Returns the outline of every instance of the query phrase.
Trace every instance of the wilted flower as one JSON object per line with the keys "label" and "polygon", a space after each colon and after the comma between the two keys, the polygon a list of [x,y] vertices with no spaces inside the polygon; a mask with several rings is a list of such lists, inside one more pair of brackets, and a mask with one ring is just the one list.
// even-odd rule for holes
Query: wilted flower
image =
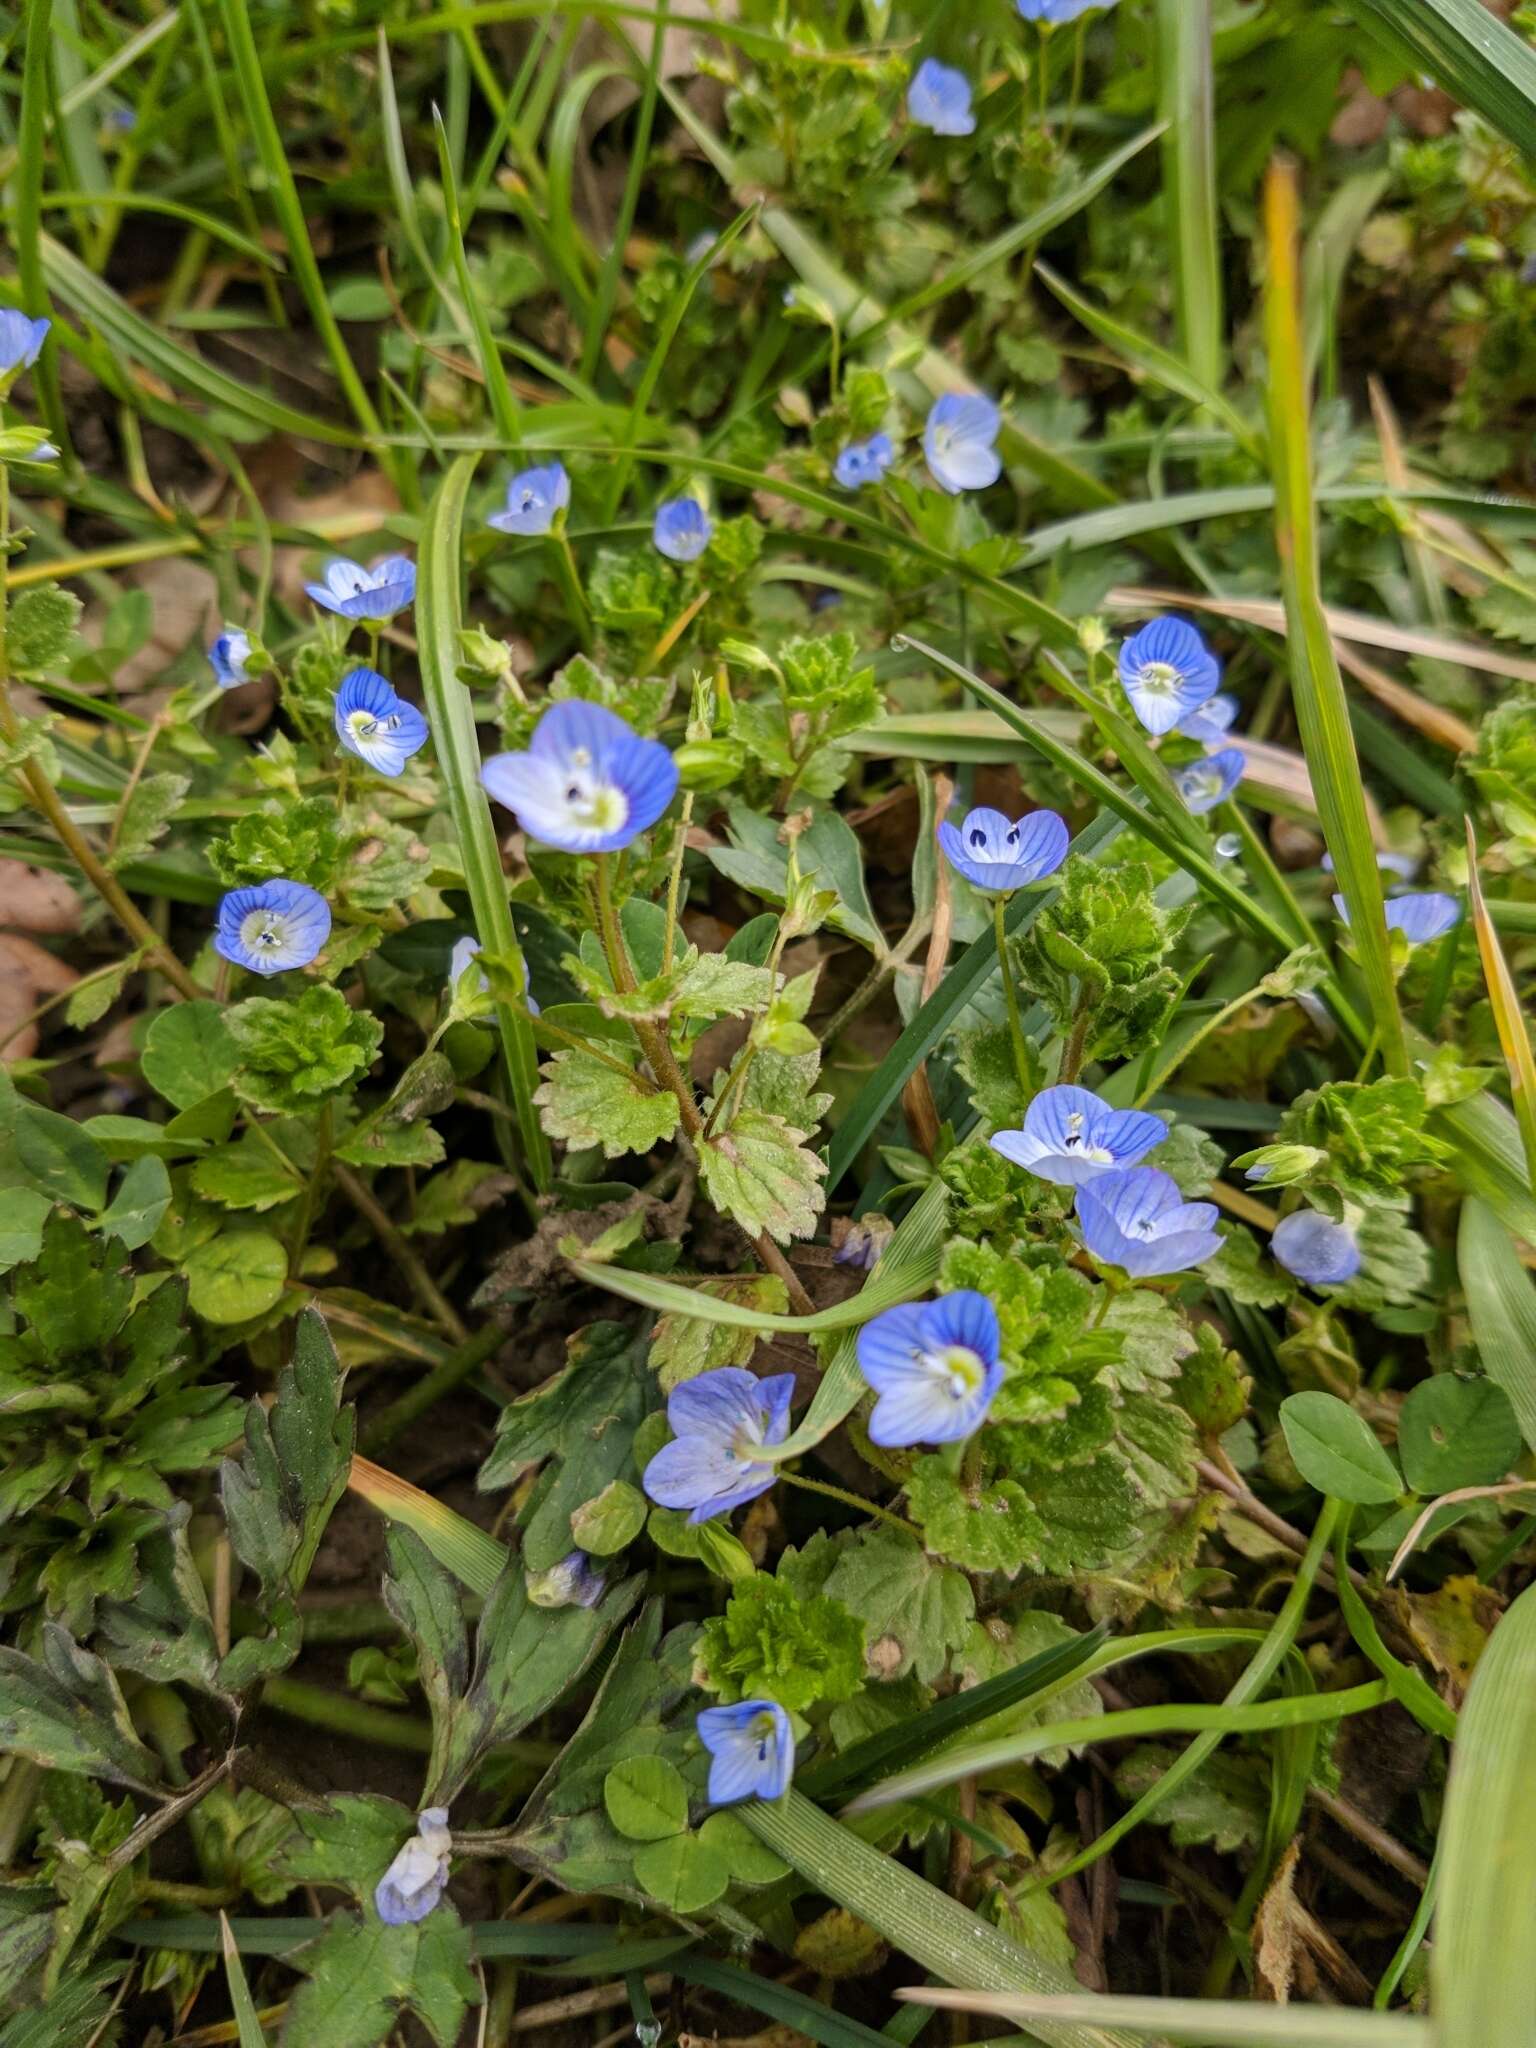
{"label": "wilted flower", "polygon": [[227,627],[209,649],[208,657],[220,688],[236,687],[252,680],[248,668],[252,652],[252,643],[248,633],[239,628]]}
{"label": "wilted flower", "polygon": [[1179,721],[1175,729],[1179,735],[1210,747],[1215,746],[1225,735],[1235,721],[1240,708],[1236,698],[1226,693],[1218,693],[1208,699],[1194,711]]}
{"label": "wilted flower", "polygon": [[976,124],[972,108],[971,84],[964,73],[929,57],[920,65],[909,86],[906,104],[908,116],[915,123],[943,136],[958,137],[973,134]]}
{"label": "wilted flower", "polygon": [[[1457,898],[1446,893],[1429,891],[1402,894],[1388,900],[1383,906],[1387,929],[1401,932],[1409,945],[1425,944],[1443,936],[1457,924],[1461,915],[1461,905]],[[1346,899],[1340,894],[1334,894],[1333,902],[1337,915],[1348,925],[1350,920]]]}
{"label": "wilted flower", "polygon": [[387,1925],[413,1924],[424,1919],[440,1901],[448,1880],[452,1840],[448,1825],[448,1809],[435,1807],[423,1810],[418,1817],[418,1833],[400,1849],[375,1889],[375,1905],[380,1919]]}
{"label": "wilted flower", "polygon": [[927,465],[936,483],[950,495],[989,487],[1001,474],[1002,464],[994,446],[1002,421],[994,401],[982,395],[946,393],[934,402],[924,426],[923,443]]}
{"label": "wilted flower", "polygon": [[603,853],[627,846],[663,814],[678,788],[679,772],[672,754],[658,742],[638,737],[624,719],[602,707],[575,698],[553,704],[542,716],[526,752],[497,755],[484,763],[480,780],[492,796],[515,812],[524,830],[535,839],[569,853]]}
{"label": "wilted flower", "polygon": [[0,376],[8,375],[32,366],[37,359],[51,326],[51,321],[45,317],[35,319],[15,309],[3,308],[0,312]]}
{"label": "wilted flower", "polygon": [[544,535],[551,530],[557,514],[569,507],[571,494],[570,479],[562,464],[555,462],[518,472],[509,482],[505,510],[489,517],[488,524],[499,531],[524,537]]}
{"label": "wilted flower", "polygon": [[1169,1128],[1163,1119],[1148,1112],[1115,1109],[1089,1090],[1074,1085],[1058,1085],[1040,1091],[1029,1104],[1022,1129],[998,1131],[989,1141],[993,1150],[1041,1178],[1062,1185],[1080,1186],[1114,1170],[1134,1165],[1165,1139]]}
{"label": "wilted flower", "polygon": [[742,1368],[726,1367],[707,1371],[677,1386],[668,1397],[667,1416],[675,1437],[650,1460],[641,1479],[647,1495],[662,1507],[690,1509],[689,1522],[700,1523],[755,1498],[775,1483],[776,1464],[753,1456],[754,1451],[779,1443],[787,1436],[794,1375],[787,1373],[761,1379]]}
{"label": "wilted flower", "polygon": [[657,507],[653,523],[653,541],[658,551],[671,560],[681,563],[692,563],[705,552],[713,532],[713,524],[708,514],[696,498],[686,496],[664,502]]}
{"label": "wilted flower", "polygon": [[387,777],[399,776],[408,760],[425,745],[429,734],[428,721],[419,709],[397,695],[384,677],[368,667],[359,667],[343,678],[334,699],[334,723],[341,746]]}
{"label": "wilted flower", "polygon": [[1276,1260],[1307,1285],[1326,1286],[1341,1284],[1354,1277],[1361,1267],[1361,1255],[1351,1231],[1310,1209],[1300,1209],[1281,1219],[1273,1231],[1271,1245]]}
{"label": "wilted flower", "polygon": [[889,436],[882,432],[861,443],[850,443],[841,450],[834,463],[834,478],[842,488],[854,490],[879,482],[894,459],[894,446]]}
{"label": "wilted flower", "polygon": [[969,1437],[981,1425],[1003,1376],[998,1318],[991,1302],[975,1290],[958,1290],[925,1304],[911,1304],[889,1309],[862,1326],[856,1339],[859,1370],[878,1396],[868,1427],[870,1441],[888,1447],[956,1441]]}
{"label": "wilted flower", "polygon": [[1060,866],[1068,851],[1069,835],[1063,819],[1053,811],[1039,810],[1015,822],[998,811],[983,807],[971,810],[958,827],[947,820],[938,826],[939,843],[953,867],[976,888],[996,893],[1008,893],[1048,877]]}
{"label": "wilted flower", "polygon": [[331,930],[331,912],[323,896],[307,885],[286,879],[278,878],[225,893],[218,907],[214,951],[233,963],[265,976],[309,965],[323,948]]}
{"label": "wilted flower", "polygon": [[711,1805],[722,1806],[752,1798],[775,1799],[782,1797],[790,1785],[794,1760],[793,1728],[786,1710],[777,1701],[758,1699],[700,1711],[696,1723],[697,1734],[712,1757],[706,1794]]}
{"label": "wilted flower", "polygon": [[833,1224],[833,1257],[836,1264],[868,1271],[873,1270],[893,1236],[895,1227],[890,1218],[877,1211],[872,1211],[857,1219],[836,1219]]}
{"label": "wilted flower", "polygon": [[1121,645],[1118,664],[1119,677],[1138,720],[1153,735],[1164,735],[1208,701],[1217,691],[1221,668],[1196,629],[1183,619],[1165,617],[1149,622]]}
{"label": "wilted flower", "polygon": [[1246,756],[1241,748],[1233,747],[1209,753],[1200,760],[1176,771],[1173,777],[1175,786],[1191,812],[1198,815],[1209,811],[1232,795],[1241,782],[1246,770]]}
{"label": "wilted flower", "polygon": [[543,1572],[524,1574],[528,1599],[536,1606],[552,1609],[570,1606],[593,1607],[601,1600],[606,1584],[606,1573],[594,1568],[586,1553],[576,1548],[556,1564]]}
{"label": "wilted flower", "polygon": [[1179,1271],[1211,1257],[1222,1243],[1213,1226],[1219,1213],[1214,1203],[1186,1203],[1174,1179],[1159,1169],[1141,1166],[1103,1174],[1077,1190],[1076,1211],[1086,1247],[1098,1260],[1121,1267],[1134,1278],[1147,1278]]}
{"label": "wilted flower", "polygon": [[341,557],[326,563],[322,582],[305,584],[306,592],[318,606],[349,619],[383,620],[410,606],[415,598],[416,566],[404,555],[392,555],[369,568]]}

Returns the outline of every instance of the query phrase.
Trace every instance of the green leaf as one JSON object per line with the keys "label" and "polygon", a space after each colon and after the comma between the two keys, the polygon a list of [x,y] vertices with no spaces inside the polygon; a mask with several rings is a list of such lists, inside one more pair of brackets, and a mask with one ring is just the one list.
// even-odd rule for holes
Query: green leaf
{"label": "green leaf", "polygon": [[572,1538],[577,1547],[590,1555],[603,1557],[617,1554],[636,1538],[644,1526],[649,1509],[645,1496],[634,1486],[623,1480],[614,1479],[598,1494],[573,1511],[570,1520]]}
{"label": "green leaf", "polygon": [[171,1202],[172,1191],[168,1171],[162,1159],[146,1154],[129,1166],[112,1201],[100,1218],[103,1230],[119,1239],[128,1250],[139,1249],[153,1236]]}
{"label": "green leaf", "polygon": [[[822,808],[795,844],[801,878],[834,895],[827,923],[881,955],[886,946],[868,898],[863,869],[863,854],[856,834],[839,812]],[[714,868],[753,894],[782,906],[788,887],[788,857],[775,822],[736,802],[727,807],[727,826],[732,845],[707,849]]]}
{"label": "green leaf", "polygon": [[749,1107],[740,1110],[726,1129],[696,1144],[702,1186],[711,1203],[753,1237],[765,1231],[781,1245],[812,1234],[825,1197],[819,1184],[827,1169],[824,1161],[804,1147],[804,1133],[787,1124],[783,1118]]}
{"label": "green leaf", "polygon": [[41,1252],[43,1227],[53,1205],[49,1195],[24,1187],[0,1188],[0,1272],[34,1261]]}
{"label": "green leaf", "polygon": [[603,1782],[603,1802],[613,1826],[628,1839],[639,1842],[656,1842],[678,1834],[687,1827],[688,1795],[682,1775],[662,1757],[644,1756],[623,1760],[608,1771]]}
{"label": "green leaf", "polygon": [[441,1904],[416,1925],[384,1926],[371,1917],[362,1922],[349,1913],[334,1913],[319,1939],[291,1952],[290,1960],[307,1978],[290,2001],[282,2038],[286,2048],[324,2042],[327,2048],[379,2048],[407,2011],[419,2020],[437,2048],[455,2048],[469,2007],[480,2002],[480,1986],[471,1968],[471,1937],[450,1905]]}
{"label": "green leaf", "polygon": [[[659,1314],[652,1333],[649,1360],[664,1393],[703,1372],[723,1367],[744,1366],[749,1362],[760,1338],[757,1331],[713,1324],[676,1310]],[[692,1284],[691,1292],[769,1315],[783,1315],[788,1307],[787,1291],[782,1280],[772,1274],[745,1274],[700,1279]]]}
{"label": "green leaf", "polygon": [[137,1789],[156,1786],[161,1773],[154,1757],[139,1741],[114,1676],[108,1666],[55,1623],[46,1622],[41,1631],[41,1661],[10,1648],[0,1647],[0,1746],[27,1757],[49,1769],[94,1775]]}
{"label": "green leaf", "polygon": [[926,1548],[971,1572],[1000,1571],[1011,1577],[1040,1556],[1044,1529],[1028,1493],[1014,1481],[1003,1477],[988,1485],[961,1485],[958,1476],[941,1455],[931,1453],[918,1457],[905,1483],[912,1516],[922,1526]]}
{"label": "green leaf", "polygon": [[225,1022],[225,1008],[213,1001],[183,1002],[158,1012],[147,1031],[141,1063],[146,1081],[177,1109],[188,1110],[224,1088],[233,1076],[240,1053]]}
{"label": "green leaf", "polygon": [[339,990],[330,985],[312,984],[288,1001],[251,997],[226,1012],[226,1024],[240,1057],[233,1078],[237,1093],[260,1108],[282,1112],[302,1111],[360,1079],[376,1057],[383,1038],[383,1026],[373,1015],[353,1010]]}
{"label": "green leaf", "polygon": [[673,1835],[670,1839],[650,1842],[634,1856],[635,1879],[652,1898],[670,1911],[681,1914],[695,1913],[718,1901],[729,1887],[731,1875],[730,1864],[717,1839],[706,1839],[702,1833]]}
{"label": "green leaf", "polygon": [[162,1529],[140,1540],[138,1559],[141,1579],[131,1602],[104,1602],[97,1617],[115,1669],[127,1669],[158,1683],[188,1683],[207,1693],[218,1693],[218,1648],[207,1596],[188,1542],[189,1503],[179,1502],[165,1514]]}
{"label": "green leaf", "polygon": [[197,1247],[182,1261],[192,1307],[205,1320],[216,1325],[231,1325],[251,1321],[269,1311],[281,1300],[288,1277],[288,1256],[280,1240],[265,1233],[251,1230],[232,1230]]}
{"label": "green leaf", "polygon": [[[1158,1821],[1170,1828],[1170,1839],[1175,1847],[1208,1846],[1225,1855],[1258,1847],[1263,1837],[1268,1800],[1267,1770],[1259,1757],[1216,1754],[1158,1806]],[[1129,1804],[1141,1798],[1159,1782],[1174,1761],[1176,1752],[1158,1744],[1138,1745],[1115,1767],[1115,1789]]]}
{"label": "green leaf", "polygon": [[158,772],[142,776],[121,810],[117,842],[108,864],[115,872],[141,857],[165,832],[191,786],[191,777],[171,772]]}
{"label": "green leaf", "polygon": [[95,1354],[103,1347],[127,1315],[132,1289],[131,1275],[124,1270],[121,1252],[108,1240],[93,1237],[77,1217],[57,1210],[45,1221],[39,1258],[18,1271],[12,1285],[12,1300],[19,1313],[30,1323],[47,1358],[57,1361]]}
{"label": "green leaf", "polygon": [[545,1078],[533,1097],[549,1136],[576,1147],[600,1146],[608,1159],[630,1152],[645,1153],[675,1133],[680,1115],[678,1102],[671,1092],[658,1089],[632,1071],[625,1073],[592,1052],[569,1050],[556,1053],[541,1069]]}
{"label": "green leaf", "polygon": [[106,1200],[109,1163],[107,1152],[75,1120],[31,1103],[23,1103],[16,1112],[14,1142],[17,1159],[39,1189],[53,1199],[93,1212],[100,1211]]}
{"label": "green leaf", "polygon": [[1403,1483],[1391,1459],[1361,1416],[1336,1396],[1320,1392],[1306,1392],[1290,1396],[1280,1406],[1280,1419],[1288,1449],[1299,1472],[1317,1490],[1338,1499],[1362,1505],[1394,1503],[1403,1492]]}
{"label": "green leaf", "polygon": [[227,1917],[221,1909],[219,1916],[227,1984],[237,2029],[239,2048],[265,2048],[266,2038],[247,1983],[239,1952]]}
{"label": "green leaf", "polygon": [[727,1703],[761,1697],[773,1698],[792,1712],[804,1712],[819,1702],[835,1703],[852,1697],[864,1682],[865,1622],[834,1597],[796,1592],[786,1580],[759,1572],[737,1584],[723,1614],[707,1619],[696,1653],[703,1682]]}
{"label": "green leaf", "polygon": [[224,1146],[196,1161],[191,1170],[191,1184],[198,1194],[225,1207],[263,1212],[297,1197],[302,1191],[294,1176],[284,1171],[264,1144],[249,1135],[235,1144]]}
{"label": "green leaf", "polygon": [[918,1540],[884,1524],[863,1531],[847,1545],[822,1590],[863,1621],[872,1666],[882,1677],[894,1679],[910,1673],[930,1683],[944,1673],[950,1652],[963,1644],[974,1615],[974,1597],[963,1574],[927,1555]]}
{"label": "green leaf", "polygon": [[1398,1448],[1407,1482],[1416,1491],[1429,1497],[1465,1487],[1491,1484],[1505,1477],[1522,1454],[1522,1436],[1508,1395],[1492,1379],[1466,1379],[1443,1373],[1421,1383],[1408,1394],[1398,1418]]}

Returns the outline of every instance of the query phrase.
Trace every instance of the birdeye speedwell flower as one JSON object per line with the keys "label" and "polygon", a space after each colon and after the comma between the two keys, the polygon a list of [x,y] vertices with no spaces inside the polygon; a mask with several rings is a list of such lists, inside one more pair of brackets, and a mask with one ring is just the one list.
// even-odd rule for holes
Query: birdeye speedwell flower
{"label": "birdeye speedwell flower", "polygon": [[1087,1249],[1102,1262],[1119,1266],[1134,1278],[1148,1278],[1179,1271],[1208,1259],[1219,1249],[1221,1239],[1213,1227],[1219,1214],[1214,1203],[1186,1202],[1174,1179],[1160,1169],[1138,1166],[1103,1174],[1077,1189],[1076,1212]]}
{"label": "birdeye speedwell flower", "polygon": [[402,773],[407,761],[427,743],[429,723],[419,709],[397,695],[383,675],[361,666],[344,677],[334,699],[334,723],[341,746],[383,775],[393,777]]}
{"label": "birdeye speedwell flower", "polygon": [[702,505],[694,497],[687,496],[665,502],[657,507],[653,522],[653,543],[660,553],[677,563],[692,563],[705,552],[713,533],[712,521]]}
{"label": "birdeye speedwell flower", "polygon": [[1050,876],[1065,859],[1069,843],[1068,827],[1057,813],[1041,810],[1012,822],[1003,813],[984,807],[971,810],[958,826],[947,820],[939,824],[937,837],[951,865],[975,888],[995,893],[1009,893]]}
{"label": "birdeye speedwell flower", "polygon": [[1168,1136],[1165,1120],[1148,1112],[1113,1108],[1088,1089],[1070,1085],[1058,1085],[1043,1090],[1030,1102],[1022,1129],[999,1131],[989,1140],[993,1150],[1039,1177],[1061,1185],[1080,1186],[1114,1170],[1135,1165]]}
{"label": "birdeye speedwell flower", "polygon": [[375,1889],[375,1906],[380,1919],[389,1926],[413,1924],[424,1919],[440,1901],[448,1880],[452,1841],[446,1807],[425,1808],[418,1816],[418,1832],[399,1851]]}
{"label": "birdeye speedwell flower", "polygon": [[622,718],[598,705],[571,698],[552,705],[541,718],[526,752],[497,755],[484,763],[480,779],[491,795],[514,812],[529,837],[569,853],[603,853],[627,846],[663,814],[676,792],[680,775],[672,754],[657,741],[640,738]]}
{"label": "birdeye speedwell flower", "polygon": [[35,319],[15,309],[3,308],[0,312],[0,378],[30,367],[36,362],[51,326],[51,321],[45,317]]}
{"label": "birdeye speedwell flower", "polygon": [[[1383,907],[1387,929],[1399,931],[1410,946],[1427,943],[1443,936],[1455,926],[1461,916],[1461,905],[1456,897],[1443,892],[1425,891],[1401,894],[1386,901]],[[1347,901],[1341,893],[1333,896],[1334,909],[1346,925],[1350,922]]]}
{"label": "birdeye speedwell flower", "polygon": [[1118,664],[1120,680],[1135,714],[1147,731],[1159,736],[1168,733],[1215,694],[1220,681],[1220,666],[1195,628],[1183,620],[1165,616],[1148,623],[1121,645]]}
{"label": "birdeye speedwell flower", "polygon": [[1363,1262],[1358,1246],[1350,1230],[1310,1209],[1300,1209],[1281,1219],[1274,1229],[1270,1243],[1276,1260],[1301,1281],[1314,1286],[1339,1285],[1354,1277]]}
{"label": "birdeye speedwell flower", "polygon": [[331,930],[331,912],[324,898],[311,887],[288,879],[279,878],[231,891],[220,900],[213,947],[224,958],[255,973],[269,975],[309,965],[323,948]]}
{"label": "birdeye speedwell flower", "polygon": [[350,619],[383,620],[410,606],[415,597],[416,569],[406,556],[392,555],[369,568],[343,558],[332,559],[324,569],[322,581],[305,585],[308,596],[324,609]]}
{"label": "birdeye speedwell flower", "polygon": [[991,1301],[975,1290],[958,1290],[925,1304],[911,1304],[887,1310],[861,1327],[856,1343],[859,1369],[878,1397],[868,1425],[871,1442],[888,1447],[964,1440],[980,1427],[1003,1376],[998,1318]]}
{"label": "birdeye speedwell flower", "polygon": [[961,137],[973,134],[976,125],[972,104],[971,85],[965,74],[930,57],[920,65],[909,86],[906,104],[909,117],[914,123],[942,136]]}
{"label": "birdeye speedwell flower", "polygon": [[928,469],[939,487],[952,495],[991,486],[1001,474],[1002,462],[994,446],[1002,420],[996,404],[984,395],[947,393],[936,400],[927,417],[922,438]]}
{"label": "birdeye speedwell flower", "polygon": [[249,664],[252,653],[252,643],[248,633],[239,628],[227,627],[209,649],[209,660],[220,688],[231,688],[250,682]]}
{"label": "birdeye speedwell flower", "polygon": [[834,464],[834,476],[837,483],[845,489],[856,490],[879,482],[894,459],[894,445],[886,433],[878,433],[865,442],[848,444],[839,453]]}
{"label": "birdeye speedwell flower", "polygon": [[489,518],[488,524],[495,529],[518,536],[538,536],[550,533],[558,513],[569,507],[571,495],[570,479],[562,464],[555,462],[522,471],[512,477],[508,486],[505,509]]}
{"label": "birdeye speedwell flower", "polygon": [[1233,747],[1209,753],[1200,760],[1176,771],[1173,778],[1175,785],[1189,810],[1197,815],[1206,813],[1231,796],[1241,782],[1246,770],[1246,756],[1241,748]]}
{"label": "birdeye speedwell flower", "polygon": [[726,1367],[705,1372],[677,1386],[669,1396],[666,1413],[675,1437],[648,1462],[642,1480],[645,1491],[659,1506],[688,1510],[691,1523],[702,1522],[755,1498],[774,1484],[776,1465],[753,1454],[784,1439],[788,1432],[790,1402],[794,1386],[793,1373],[760,1379],[743,1368]]}
{"label": "birdeye speedwell flower", "polygon": [[782,1797],[790,1785],[794,1760],[794,1737],[789,1715],[777,1701],[753,1698],[733,1705],[702,1710],[696,1720],[697,1734],[712,1757],[706,1793],[710,1805],[723,1806],[752,1798],[775,1799]]}

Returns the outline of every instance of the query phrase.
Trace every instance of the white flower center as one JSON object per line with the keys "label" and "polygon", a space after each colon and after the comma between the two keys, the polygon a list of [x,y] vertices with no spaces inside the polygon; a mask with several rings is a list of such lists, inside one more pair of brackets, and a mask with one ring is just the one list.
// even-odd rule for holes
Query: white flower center
{"label": "white flower center", "polygon": [[399,722],[397,714],[388,714],[380,719],[362,709],[350,713],[348,720],[349,727],[355,739],[368,742],[382,733],[389,733],[397,728]]}
{"label": "white flower center", "polygon": [[281,914],[268,909],[257,909],[247,913],[240,926],[240,942],[249,953],[254,954],[276,950],[290,943],[286,920]]}
{"label": "white flower center", "polygon": [[1155,695],[1171,695],[1175,693],[1183,680],[1181,673],[1174,665],[1166,662],[1153,661],[1143,664],[1139,672],[1138,680],[1143,689]]}
{"label": "white flower center", "polygon": [[591,759],[583,749],[572,756],[572,769],[564,793],[571,821],[578,826],[606,834],[623,829],[629,814],[629,799],[621,788],[589,777],[584,771]]}
{"label": "white flower center", "polygon": [[775,1721],[773,1715],[765,1711],[755,1716],[749,1726],[751,1738],[756,1744],[758,1763],[767,1763],[775,1734]]}
{"label": "white flower center", "polygon": [[944,1389],[954,1401],[962,1401],[974,1394],[984,1382],[985,1370],[978,1354],[968,1346],[954,1344],[921,1354],[921,1362],[927,1370],[944,1383]]}

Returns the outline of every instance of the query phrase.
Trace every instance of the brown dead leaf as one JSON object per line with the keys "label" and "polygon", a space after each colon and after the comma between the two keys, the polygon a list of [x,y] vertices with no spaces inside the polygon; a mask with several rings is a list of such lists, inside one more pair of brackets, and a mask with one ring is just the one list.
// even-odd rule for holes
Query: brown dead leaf
{"label": "brown dead leaf", "polygon": [[75,892],[61,875],[14,860],[0,861],[0,923],[13,931],[54,936],[69,934],[79,930],[82,906]]}
{"label": "brown dead leaf", "polygon": [[1300,1842],[1294,1839],[1285,1851],[1258,1908],[1254,1922],[1254,1954],[1256,1978],[1263,2000],[1281,2005],[1288,2004],[1295,1975],[1300,1932],[1299,1911],[1294,1889]]}
{"label": "brown dead leaf", "polygon": [[33,1057],[40,1041],[38,1024],[23,1022],[47,997],[64,993],[80,979],[79,974],[29,937],[0,933],[0,1060],[11,1062]]}

